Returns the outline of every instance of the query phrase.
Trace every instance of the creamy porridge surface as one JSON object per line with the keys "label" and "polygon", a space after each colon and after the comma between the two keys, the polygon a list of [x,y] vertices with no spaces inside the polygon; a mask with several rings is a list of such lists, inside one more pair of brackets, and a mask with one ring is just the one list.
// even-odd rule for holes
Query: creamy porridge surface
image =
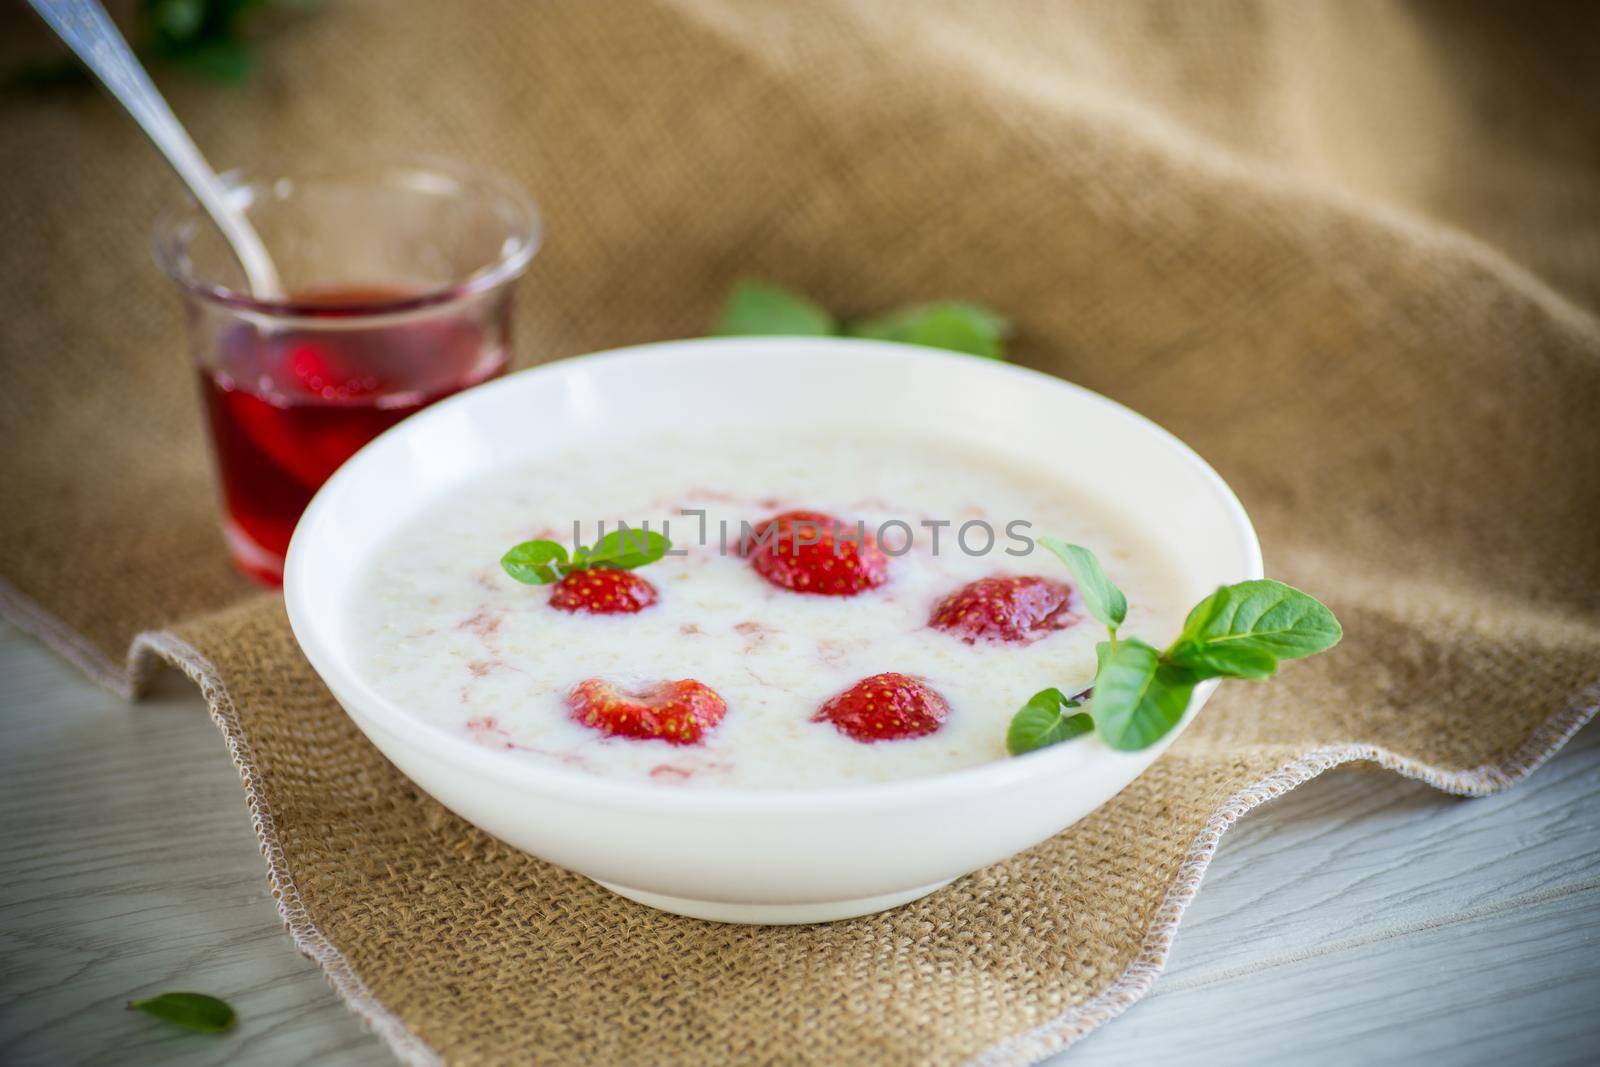
{"label": "creamy porridge surface", "polygon": [[[1071,581],[1062,563],[1041,547],[1019,558],[1007,524],[1026,519],[1028,536],[1054,535],[1094,550],[1131,605],[1124,631],[1162,644],[1179,631],[1187,598],[1172,561],[1160,556],[1113,507],[1073,489],[1069,472],[976,454],[935,439],[811,433],[723,436],[707,433],[589,448],[494,473],[430,505],[380,548],[360,576],[346,625],[358,671],[406,712],[514,758],[568,765],[598,775],[677,787],[803,788],[919,777],[1005,758],[1004,737],[1012,713],[1039,689],[1055,685],[1070,694],[1089,685],[1102,628],[1073,603],[1082,620],[1028,645],[970,644],[926,626],[934,604],[972,580],[993,575],[1036,574]],[[854,597],[805,596],[769,585],[735,552],[741,521],[756,523],[781,511],[804,508],[869,525],[897,519],[913,527],[910,551],[891,559],[888,583]],[[549,607],[550,588],[519,584],[500,569],[499,557],[516,542],[543,537],[571,545],[575,520],[590,543],[598,522],[669,523],[674,550],[687,550],[638,570],[660,591],[657,604],[631,616],[570,614]],[[578,681],[599,677],[628,689],[666,680],[697,678],[726,699],[727,716],[698,746],[607,737],[571,719],[565,696]],[[948,700],[951,714],[931,736],[863,744],[811,719],[822,702],[867,676],[889,671],[920,677]],[[995,530],[993,550],[973,556],[956,545],[957,528],[979,518]],[[884,534],[891,554],[905,543],[901,528]],[[981,551],[987,536],[972,526],[967,547]],[[944,521],[936,552],[925,522]],[[730,550],[722,555],[718,535],[725,520]]]}

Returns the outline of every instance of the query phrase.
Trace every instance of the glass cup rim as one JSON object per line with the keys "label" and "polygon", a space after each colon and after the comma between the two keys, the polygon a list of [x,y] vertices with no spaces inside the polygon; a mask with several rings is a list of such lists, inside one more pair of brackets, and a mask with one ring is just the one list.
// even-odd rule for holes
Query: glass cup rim
{"label": "glass cup rim", "polygon": [[160,269],[189,295],[210,303],[266,318],[352,318],[395,315],[459,301],[492,290],[514,279],[524,271],[542,242],[542,219],[531,196],[512,180],[493,169],[433,156],[378,157],[349,164],[319,162],[272,171],[240,167],[217,175],[230,195],[248,201],[259,189],[272,189],[285,180],[294,183],[353,179],[371,182],[401,173],[450,182],[465,192],[487,195],[509,210],[516,222],[498,256],[451,283],[397,298],[342,301],[298,302],[289,298],[263,299],[199,275],[189,257],[189,227],[214,225],[187,190],[159,213],[153,230],[153,255]]}

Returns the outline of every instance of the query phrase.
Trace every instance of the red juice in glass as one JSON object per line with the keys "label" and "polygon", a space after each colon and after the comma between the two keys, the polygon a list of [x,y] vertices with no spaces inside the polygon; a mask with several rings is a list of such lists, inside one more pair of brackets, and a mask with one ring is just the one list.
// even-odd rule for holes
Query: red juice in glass
{"label": "red juice in glass", "polygon": [[[225,507],[224,530],[237,564],[252,576],[269,583],[281,580],[281,561],[298,518],[317,489],[353,453],[384,430],[436,400],[501,374],[508,358],[494,331],[484,331],[473,316],[445,316],[351,330],[300,328],[266,331],[244,322],[223,333],[215,360],[199,371]],[[373,287],[308,290],[291,295],[289,303],[334,317],[360,315],[353,309],[402,302],[415,294]]]}
{"label": "red juice in glass", "polygon": [[[512,284],[534,252],[538,224],[530,204],[502,179],[431,162],[291,179],[225,175],[265,242],[291,291],[289,297],[266,301],[245,293],[226,247],[192,205],[170,212],[157,231],[157,258],[185,291],[193,346],[221,489],[224,532],[235,566],[269,586],[281,582],[284,553],[299,517],[320,485],[352,454],[381,432],[430,403],[501,374],[508,364]],[[394,283],[345,284],[323,278],[397,277]]]}

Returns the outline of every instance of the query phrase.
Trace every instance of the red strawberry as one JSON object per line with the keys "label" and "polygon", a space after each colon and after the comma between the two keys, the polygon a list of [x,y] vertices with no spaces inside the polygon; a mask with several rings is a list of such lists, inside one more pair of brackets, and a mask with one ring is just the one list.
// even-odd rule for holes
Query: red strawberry
{"label": "red strawberry", "polygon": [[596,567],[571,572],[555,584],[549,602],[552,607],[572,613],[610,614],[635,613],[655,603],[657,599],[657,591],[651,583],[629,571],[612,568]]}
{"label": "red strawberry", "polygon": [[1077,620],[1068,608],[1072,589],[1062,582],[1035,576],[995,576],[975,581],[948,596],[934,608],[929,623],[931,627],[950,633],[970,644],[980,641],[991,642],[1027,643],[1042,637],[1046,632],[1063,628]]}
{"label": "red strawberry", "polygon": [[700,742],[704,734],[722,720],[726,711],[725,701],[709,687],[692,679],[660,682],[638,692],[623,693],[610,683],[600,679],[589,679],[578,684],[568,695],[568,703],[575,720],[611,736],[645,739],[659,739],[675,745],[692,745]]}
{"label": "red strawberry", "polygon": [[866,678],[825,702],[813,718],[813,722],[830,722],[843,733],[855,740],[867,743],[925,736],[938,730],[948,716],[949,706],[940,694],[916,679],[891,671]]}
{"label": "red strawberry", "polygon": [[757,526],[743,548],[750,555],[753,568],[771,584],[797,592],[833,596],[853,596],[883,584],[888,578],[888,558],[876,544],[870,532],[815,511],[791,511],[780,514]]}

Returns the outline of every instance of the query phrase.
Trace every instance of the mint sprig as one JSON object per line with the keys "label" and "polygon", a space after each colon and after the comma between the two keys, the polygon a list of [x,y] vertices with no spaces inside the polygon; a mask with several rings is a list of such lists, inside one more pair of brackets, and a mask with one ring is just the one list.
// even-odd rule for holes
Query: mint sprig
{"label": "mint sprig", "polygon": [[[1312,596],[1283,583],[1265,579],[1246,581],[1219,588],[1192,609],[1178,638],[1164,652],[1135,637],[1118,640],[1117,631],[1126,619],[1127,601],[1088,549],[1044,536],[1039,542],[1068,564],[1088,611],[1108,629],[1108,640],[1097,645],[1098,664],[1088,711],[1072,717],[1092,719],[1092,727],[1111,748],[1131,752],[1152,746],[1179,724],[1198,683],[1213,678],[1261,679],[1273,675],[1280,661],[1312,655],[1332,647],[1342,638],[1342,628],[1331,611]],[[1055,744],[1089,731],[1047,729],[1046,694],[1060,692],[1046,689],[1016,713],[1007,736],[1007,749],[1014,755]]]}
{"label": "mint sprig", "polygon": [[717,336],[825,336],[839,334],[840,326],[832,314],[805,296],[777,285],[754,279],[744,279],[735,283],[726,300],[714,329]]}
{"label": "mint sprig", "polygon": [[[137,5],[118,5],[118,11],[137,6],[137,18],[127,31],[137,57],[148,66],[173,64],[220,82],[240,83],[249,79],[257,67],[253,47],[263,36],[253,12],[268,5],[282,9],[307,9],[316,5],[316,0],[140,0]],[[30,85],[49,85],[82,79],[85,71],[74,62],[67,60],[19,69],[10,80]]]}
{"label": "mint sprig", "polygon": [[1012,328],[1006,319],[981,305],[958,301],[931,302],[905,307],[857,321],[843,322],[808,297],[772,283],[754,279],[743,279],[734,284],[714,326],[716,336],[851,336],[932,347],[1001,360],[1006,359],[1005,342]]}
{"label": "mint sprig", "polygon": [[1010,330],[1008,321],[988,309],[969,303],[952,301],[917,305],[850,324],[845,331],[852,336],[926,346],[1000,360],[1005,358],[1004,341]]}
{"label": "mint sprig", "polygon": [[507,575],[526,584],[542,585],[558,581],[576,571],[599,568],[633,570],[663,558],[671,547],[671,541],[661,533],[647,530],[619,529],[604,536],[591,547],[576,546],[570,557],[565,546],[553,540],[531,540],[517,544],[503,555],[500,562]]}
{"label": "mint sprig", "polygon": [[1082,707],[1081,700],[1067,697],[1057,688],[1047,688],[1034,695],[1014,716],[1007,734],[1006,743],[1008,752],[1014,755],[1062,742],[1093,730],[1093,723],[1088,713],[1065,714],[1068,710]]}
{"label": "mint sprig", "polygon": [[1125,621],[1128,606],[1124,594],[1109,578],[1092,552],[1084,547],[1067,543],[1049,536],[1039,538],[1039,543],[1061,559],[1068,567],[1078,584],[1078,590],[1092,616],[1109,628],[1114,642],[1116,631]]}
{"label": "mint sprig", "polygon": [[1113,748],[1133,752],[1151,746],[1179,723],[1199,678],[1166,662],[1154,647],[1135,637],[1118,642],[1108,641],[1096,646],[1099,660],[1090,712],[1099,735]]}
{"label": "mint sprig", "polygon": [[205,994],[186,992],[170,992],[146,999],[129,1001],[127,1007],[196,1032],[217,1033],[229,1029],[235,1021],[235,1011],[226,1001]]}
{"label": "mint sprig", "polygon": [[1322,651],[1338,641],[1343,630],[1331,611],[1317,600],[1282,583],[1264,579],[1242,582],[1222,589],[1201,601],[1189,614],[1183,630],[1169,654],[1176,664],[1198,670],[1212,670],[1230,677],[1264,677],[1273,673],[1277,660],[1302,657]]}

